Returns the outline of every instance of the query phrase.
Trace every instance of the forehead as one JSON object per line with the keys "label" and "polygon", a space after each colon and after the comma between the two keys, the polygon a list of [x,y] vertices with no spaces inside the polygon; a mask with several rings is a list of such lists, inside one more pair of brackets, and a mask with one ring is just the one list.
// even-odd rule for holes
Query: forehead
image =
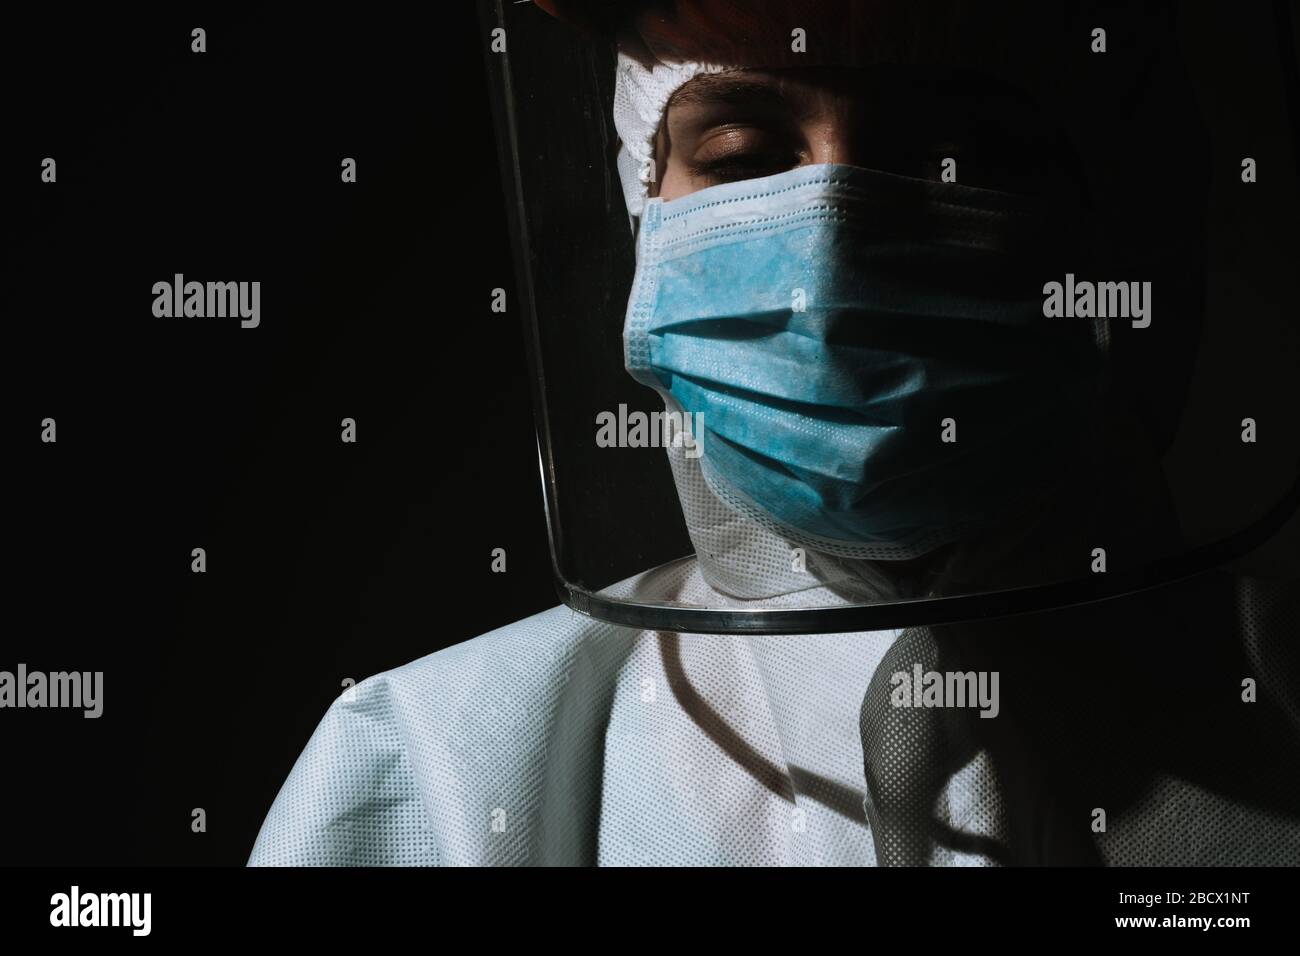
{"label": "forehead", "polygon": [[678,88],[668,101],[669,113],[697,114],[701,112],[767,108],[799,115],[834,109],[839,112],[880,112],[922,109],[944,113],[994,106],[1003,111],[1011,107],[1027,111],[1032,109],[1032,98],[1005,81],[973,70],[931,67],[921,68],[899,64],[884,64],[871,67],[742,68],[720,73],[698,74]]}

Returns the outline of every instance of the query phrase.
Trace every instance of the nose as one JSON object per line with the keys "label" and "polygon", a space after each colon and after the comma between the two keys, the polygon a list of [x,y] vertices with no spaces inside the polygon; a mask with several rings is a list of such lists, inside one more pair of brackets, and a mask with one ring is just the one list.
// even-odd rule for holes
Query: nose
{"label": "nose", "polygon": [[862,165],[860,142],[860,135],[855,137],[849,123],[837,118],[827,118],[808,125],[804,131],[807,148],[807,164],[819,164],[834,163],[848,165]]}

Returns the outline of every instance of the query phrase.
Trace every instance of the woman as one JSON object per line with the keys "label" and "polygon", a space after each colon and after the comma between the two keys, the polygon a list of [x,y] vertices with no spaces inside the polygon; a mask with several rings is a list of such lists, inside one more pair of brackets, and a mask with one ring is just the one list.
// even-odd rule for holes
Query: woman
{"label": "woman", "polygon": [[[1191,99],[1162,13],[1109,14],[1100,36],[1092,19],[1028,2],[994,20],[985,7],[958,3],[787,3],[537,4],[617,38],[615,97],[619,179],[637,234],[637,264],[624,331],[627,369],[674,410],[702,416],[704,455],[667,449],[696,560],[621,583],[609,594],[721,607],[798,607],[987,591],[1067,577],[1100,560],[1137,568],[1180,547],[1157,459],[1172,438],[1198,334],[1204,178]],[[1232,619],[1247,602],[1276,626],[1295,611],[1294,585],[1258,586],[1220,575],[1092,606],[981,623],[796,638],[685,635],[596,622],[560,607],[362,682],[329,710],[271,809],[250,864],[688,864],[1293,863],[1300,859],[1300,813],[1291,797],[1299,736],[1291,684],[1272,708],[1243,708],[1236,677],[1274,666],[1285,649]],[[1146,282],[1154,323],[1137,314],[1051,318],[1045,289],[1069,277]],[[1184,159],[1153,179],[1126,174],[1166,149],[1169,130],[1179,130]],[[1264,752],[1230,747],[1244,738],[1263,742]]]}

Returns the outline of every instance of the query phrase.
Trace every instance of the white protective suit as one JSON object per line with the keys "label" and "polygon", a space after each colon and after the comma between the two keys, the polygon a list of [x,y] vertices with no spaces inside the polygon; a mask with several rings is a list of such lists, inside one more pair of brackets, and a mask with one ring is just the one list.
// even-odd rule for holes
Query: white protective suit
{"label": "white protective suit", "polygon": [[[274,802],[253,849],[249,865],[598,864],[875,864],[877,851],[867,822],[859,714],[868,683],[898,632],[758,637],[676,634],[636,630],[594,621],[561,606],[363,681],[331,705]],[[1223,797],[1185,780],[1157,778],[1134,811],[1096,837],[1104,860],[1127,864],[1293,864],[1300,859],[1300,822]],[[782,597],[740,601],[717,587],[780,587],[790,545],[731,512],[707,489],[695,460],[668,449],[698,559],[678,569],[678,581],[631,579],[617,589],[627,594],[648,586],[657,598],[671,592],[683,602],[755,607],[780,605]],[[987,758],[980,752],[949,779],[933,809],[935,817],[955,830],[997,840],[1005,826],[1003,801]],[[1280,604],[1255,598],[1242,639],[1249,645]],[[938,848],[923,862],[984,865],[989,857]],[[835,594],[804,592],[797,599],[839,604]],[[1291,730],[1300,733],[1300,715],[1291,713]]]}
{"label": "white protective suit", "polygon": [[[900,632],[744,637],[651,632],[597,622],[561,606],[365,680],[333,702],[283,785],[253,847],[249,865],[598,864],[875,864],[882,840],[868,824],[863,742],[866,689]],[[807,590],[807,578],[790,569],[790,544],[727,507],[705,484],[697,461],[670,447],[670,459],[696,559],[623,582],[610,592],[699,605],[758,607],[842,604],[845,600],[829,589]],[[1132,808],[1093,838],[1103,861],[1131,864],[1300,863],[1300,820],[1172,776],[1156,774]],[[929,815],[949,830],[970,837],[951,846],[914,841],[886,862],[982,865],[995,859],[983,850],[1007,834],[1007,804],[988,754],[976,748],[946,768]],[[705,66],[683,63],[649,71],[620,56],[615,117],[624,146],[618,164],[630,213],[639,213],[649,175],[650,141],[671,92]],[[1259,627],[1287,620],[1278,599],[1244,591],[1239,610],[1249,610],[1238,642],[1256,647]],[[882,740],[904,764],[914,741],[905,736]],[[878,786],[905,794],[911,782],[882,779]],[[1290,733],[1300,740],[1300,713],[1287,711]]]}

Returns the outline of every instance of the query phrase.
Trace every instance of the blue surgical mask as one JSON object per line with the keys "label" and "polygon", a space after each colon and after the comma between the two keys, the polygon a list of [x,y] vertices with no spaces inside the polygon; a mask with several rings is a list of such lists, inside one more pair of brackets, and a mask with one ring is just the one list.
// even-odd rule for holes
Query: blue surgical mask
{"label": "blue surgical mask", "polygon": [[637,241],[637,268],[624,330],[626,366],[635,378],[661,392],[671,410],[692,414],[703,425],[701,469],[712,490],[737,509],[801,544],[849,557],[903,559],[920,555],[1001,517],[1058,478],[1086,439],[1098,367],[1093,325],[1085,321],[1043,317],[1042,283],[1060,274],[1071,223],[1031,198],[839,165],[813,165],[767,177],[715,186],[674,200],[651,199],[645,206]]}

